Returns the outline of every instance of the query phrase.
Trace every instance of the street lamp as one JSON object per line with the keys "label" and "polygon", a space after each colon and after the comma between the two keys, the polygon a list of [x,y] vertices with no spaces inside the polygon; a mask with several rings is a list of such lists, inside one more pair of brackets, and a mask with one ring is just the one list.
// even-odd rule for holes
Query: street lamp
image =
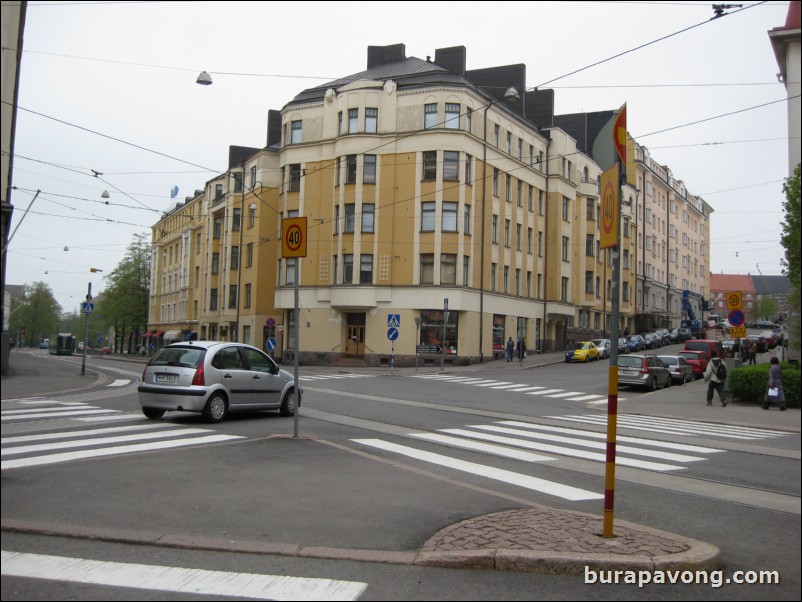
{"label": "street lamp", "polygon": [[485,241],[486,235],[485,216],[486,200],[487,178],[487,122],[488,111],[492,105],[501,100],[519,99],[520,96],[516,88],[510,86],[506,91],[502,98],[492,98],[484,108],[483,123],[483,165],[482,188],[480,217],[481,225],[480,268],[479,331],[479,349],[480,363],[484,362],[483,349],[484,298],[485,277]]}
{"label": "street lamp", "polygon": [[205,86],[212,85],[213,81],[209,73],[205,71],[201,72],[196,80],[196,83],[202,85],[207,85]]}

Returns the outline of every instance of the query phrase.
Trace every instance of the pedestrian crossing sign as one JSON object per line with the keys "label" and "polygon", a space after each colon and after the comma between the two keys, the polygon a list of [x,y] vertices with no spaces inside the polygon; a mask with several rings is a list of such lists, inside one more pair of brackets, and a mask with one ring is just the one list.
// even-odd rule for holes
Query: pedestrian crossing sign
{"label": "pedestrian crossing sign", "polygon": [[400,325],[400,314],[388,314],[387,324],[388,328],[398,328]]}

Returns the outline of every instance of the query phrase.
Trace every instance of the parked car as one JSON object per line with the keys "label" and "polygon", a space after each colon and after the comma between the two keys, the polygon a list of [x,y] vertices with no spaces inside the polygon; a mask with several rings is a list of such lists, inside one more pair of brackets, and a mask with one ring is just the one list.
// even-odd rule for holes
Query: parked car
{"label": "parked car", "polygon": [[101,348],[100,353],[103,355],[111,355],[112,351],[112,350],[110,347],[106,346]]}
{"label": "parked car", "polygon": [[768,349],[772,349],[776,348],[777,344],[777,338],[773,332],[774,331],[764,331],[760,335],[766,342]]}
{"label": "parked car", "polygon": [[725,358],[729,357],[727,352],[719,340],[701,339],[693,339],[686,341],[683,350],[688,350],[703,351],[707,353],[710,358],[714,354],[711,352],[715,351],[717,356],[721,358]]}
{"label": "parked car", "polygon": [[575,361],[578,362],[584,362],[586,363],[592,360],[599,360],[599,353],[598,349],[594,343],[589,341],[584,341],[576,344],[576,349],[566,351],[565,356],[565,362],[570,363]]}
{"label": "parked car", "polygon": [[610,357],[611,351],[611,341],[608,339],[595,339],[591,341],[597,348],[599,352],[599,359],[606,359]]}
{"label": "parked car", "polygon": [[618,380],[619,385],[626,385],[637,386],[656,391],[657,387],[671,387],[671,374],[667,366],[656,355],[626,355],[618,358],[618,365],[619,369]]}
{"label": "parked car", "polygon": [[662,346],[667,345],[671,343],[670,330],[663,328],[655,330],[655,334],[661,338],[662,342]]}
{"label": "parked car", "polygon": [[646,333],[643,337],[646,350],[647,349],[656,349],[662,347],[662,338],[655,333]]}
{"label": "parked car", "polygon": [[629,349],[629,347],[627,339],[621,336],[618,340],[618,352],[619,354],[623,354],[628,353]]}
{"label": "parked car", "polygon": [[692,338],[692,334],[689,328],[676,328],[670,331],[670,343],[683,343],[688,340]]}
{"label": "parked car", "polygon": [[627,339],[628,351],[633,352],[637,352],[642,351],[646,348],[645,343],[644,337],[640,335],[630,335]]}
{"label": "parked car", "polygon": [[692,367],[685,357],[677,355],[661,355],[657,357],[669,368],[671,375],[672,383],[681,385],[694,380],[694,372]]}
{"label": "parked car", "polygon": [[295,414],[297,395],[292,374],[279,368],[272,358],[257,348],[241,343],[213,341],[190,341],[166,346],[158,351],[145,367],[138,390],[140,406],[146,417],[157,420],[167,411],[180,411],[199,412],[207,422],[221,422],[230,411],[275,409],[286,417]]}
{"label": "parked car", "polygon": [[754,328],[764,330],[768,329],[773,331],[777,325],[772,322],[764,320],[760,320],[762,321],[758,321],[754,324]]}
{"label": "parked car", "polygon": [[708,354],[702,351],[681,351],[677,353],[677,355],[685,358],[692,368],[694,377],[695,379],[699,379],[703,377],[705,371],[710,358]]}

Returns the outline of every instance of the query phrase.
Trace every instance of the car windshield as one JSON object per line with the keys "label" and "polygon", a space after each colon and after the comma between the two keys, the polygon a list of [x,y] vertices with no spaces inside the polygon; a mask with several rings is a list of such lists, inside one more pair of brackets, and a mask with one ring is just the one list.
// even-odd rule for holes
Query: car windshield
{"label": "car windshield", "polygon": [[197,368],[204,356],[205,350],[197,348],[181,347],[174,348],[168,347],[160,350],[151,360],[150,365],[188,367],[193,368]]}
{"label": "car windshield", "polygon": [[681,352],[678,355],[687,359],[693,360],[697,360],[700,359],[700,354],[697,353]]}
{"label": "car windshield", "polygon": [[638,356],[620,356],[618,359],[618,367],[629,367],[640,368],[642,365],[642,358]]}
{"label": "car windshield", "polygon": [[663,363],[671,365],[674,365],[678,363],[678,359],[676,357],[670,356],[659,356],[659,359],[664,362]]}

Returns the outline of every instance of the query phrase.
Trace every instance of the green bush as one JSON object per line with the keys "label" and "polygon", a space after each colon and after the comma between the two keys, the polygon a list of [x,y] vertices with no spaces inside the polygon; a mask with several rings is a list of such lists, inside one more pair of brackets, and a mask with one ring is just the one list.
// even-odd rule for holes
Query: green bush
{"label": "green bush", "polygon": [[[729,379],[729,385],[734,397],[744,401],[748,401],[762,404],[768,385],[769,364],[752,365],[742,366],[731,371]],[[801,395],[800,374],[800,367],[786,362],[781,362],[784,393],[787,406],[799,408]]]}

